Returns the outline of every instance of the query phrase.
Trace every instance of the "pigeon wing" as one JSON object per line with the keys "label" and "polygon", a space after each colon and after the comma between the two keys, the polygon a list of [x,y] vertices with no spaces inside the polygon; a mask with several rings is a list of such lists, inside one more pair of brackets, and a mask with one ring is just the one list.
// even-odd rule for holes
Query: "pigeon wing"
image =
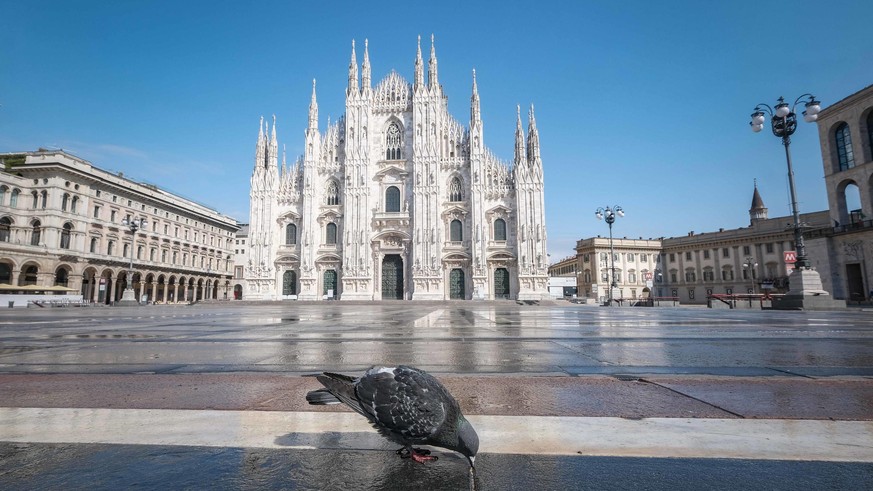
{"label": "pigeon wing", "polygon": [[383,434],[392,433],[406,441],[423,443],[439,429],[445,421],[447,412],[453,399],[446,400],[447,391],[432,376],[412,368],[400,366],[392,370],[386,369],[371,369],[360,379],[355,388],[358,401],[374,422],[374,426]]}

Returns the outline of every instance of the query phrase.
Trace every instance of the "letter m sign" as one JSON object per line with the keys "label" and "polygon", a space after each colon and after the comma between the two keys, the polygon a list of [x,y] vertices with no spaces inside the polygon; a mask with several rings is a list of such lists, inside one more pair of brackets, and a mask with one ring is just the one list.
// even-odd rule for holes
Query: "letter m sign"
{"label": "letter m sign", "polygon": [[784,262],[787,264],[792,264],[796,263],[797,255],[796,256],[796,251],[784,251],[783,254],[784,258]]}

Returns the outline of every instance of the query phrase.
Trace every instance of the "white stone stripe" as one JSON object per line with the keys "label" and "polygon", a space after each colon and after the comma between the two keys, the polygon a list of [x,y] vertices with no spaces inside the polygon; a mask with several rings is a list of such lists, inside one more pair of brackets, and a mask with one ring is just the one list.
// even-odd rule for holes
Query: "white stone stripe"
{"label": "white stone stripe", "polygon": [[[469,416],[480,437],[480,453],[642,457],[715,458],[873,462],[873,421],[780,420],[653,418],[635,420],[607,417],[479,416]],[[394,445],[381,438],[358,414],[350,413],[186,410],[37,408],[0,408],[0,442],[141,444],[150,445],[272,448],[394,449]]]}

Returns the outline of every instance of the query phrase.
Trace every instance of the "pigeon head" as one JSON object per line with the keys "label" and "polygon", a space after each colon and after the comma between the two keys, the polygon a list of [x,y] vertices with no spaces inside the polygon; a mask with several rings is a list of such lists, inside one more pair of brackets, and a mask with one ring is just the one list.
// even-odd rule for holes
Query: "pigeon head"
{"label": "pigeon head", "polygon": [[468,458],[472,467],[474,466],[475,458],[479,448],[479,441],[478,436],[474,428],[461,414],[459,417],[457,434],[458,438],[457,448],[452,448]]}

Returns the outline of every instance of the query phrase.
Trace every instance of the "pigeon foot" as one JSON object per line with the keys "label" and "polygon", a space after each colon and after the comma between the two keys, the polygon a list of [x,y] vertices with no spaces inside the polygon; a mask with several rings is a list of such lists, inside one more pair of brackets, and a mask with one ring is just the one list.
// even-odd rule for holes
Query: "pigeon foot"
{"label": "pigeon foot", "polygon": [[431,452],[430,450],[421,448],[403,447],[395,451],[400,456],[404,459],[412,458],[415,462],[424,463],[428,461],[435,461],[439,459],[435,456],[430,456]]}

